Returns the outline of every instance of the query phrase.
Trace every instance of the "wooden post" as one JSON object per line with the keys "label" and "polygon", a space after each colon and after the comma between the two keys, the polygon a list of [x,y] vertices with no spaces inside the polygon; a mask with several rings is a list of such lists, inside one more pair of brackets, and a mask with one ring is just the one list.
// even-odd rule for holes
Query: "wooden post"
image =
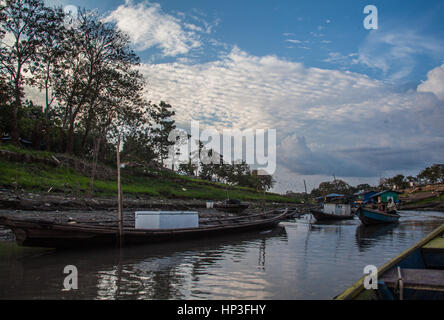
{"label": "wooden post", "polygon": [[266,200],[265,202],[265,197],[266,191],[264,187],[263,192],[263,200],[262,198],[263,206],[263,213],[265,213],[265,207],[267,206],[265,204]]}
{"label": "wooden post", "polygon": [[119,235],[119,243],[121,247],[123,244],[123,212],[122,197],[121,182],[121,178],[120,151],[120,133],[118,133],[117,152],[117,178],[118,200],[118,213]]}
{"label": "wooden post", "polygon": [[89,197],[93,198],[92,197],[94,192],[94,182],[96,171],[98,159],[98,150],[99,152],[101,139],[100,136],[98,139],[94,138],[94,153],[93,158],[92,171],[91,175],[90,184]]}

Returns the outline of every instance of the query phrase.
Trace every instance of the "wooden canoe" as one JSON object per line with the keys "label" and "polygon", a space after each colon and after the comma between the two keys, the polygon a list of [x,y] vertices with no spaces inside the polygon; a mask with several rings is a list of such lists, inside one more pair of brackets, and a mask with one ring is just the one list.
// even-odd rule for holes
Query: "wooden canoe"
{"label": "wooden canoe", "polygon": [[329,221],[336,220],[334,221],[341,220],[349,220],[354,219],[354,215],[340,215],[324,213],[324,212],[317,210],[310,210],[311,214],[314,216],[317,221]]}
{"label": "wooden canoe", "polygon": [[226,212],[239,214],[243,212],[250,207],[249,206],[248,204],[240,204],[220,203],[216,203],[214,206],[214,208],[220,211]]}
{"label": "wooden canoe", "polygon": [[399,299],[408,300],[444,300],[444,223],[423,239],[382,266],[378,268],[378,289],[366,289],[364,285],[365,276],[334,299],[339,300],[395,300]]}
{"label": "wooden canoe", "polygon": [[[117,246],[119,242],[119,231],[117,226],[104,226],[81,224],[67,224],[44,221],[9,219],[11,218],[0,217],[0,224],[12,230],[15,234],[16,240],[20,245],[30,247],[63,248],[99,246]],[[156,243],[196,238],[200,238],[204,239],[210,236],[264,229],[273,227],[288,217],[288,210],[274,211],[251,215],[221,219],[202,220],[198,228],[146,230],[131,228],[123,228],[123,239],[125,245]]]}
{"label": "wooden canoe", "polygon": [[391,223],[396,223],[400,219],[400,215],[396,213],[395,214],[383,212],[377,210],[364,207],[359,207],[357,210],[356,214],[364,225],[386,224]]}

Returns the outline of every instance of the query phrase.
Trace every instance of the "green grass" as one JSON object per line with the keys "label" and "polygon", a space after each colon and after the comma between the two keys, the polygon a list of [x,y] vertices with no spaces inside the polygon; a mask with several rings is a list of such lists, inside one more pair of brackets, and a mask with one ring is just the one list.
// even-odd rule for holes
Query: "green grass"
{"label": "green grass", "polygon": [[[230,197],[246,201],[258,201],[263,199],[263,195],[251,188],[235,187],[229,187],[218,183],[191,178],[170,173],[163,173],[156,177],[147,177],[122,169],[122,189],[126,197],[130,196],[183,199],[221,200],[226,199],[227,194],[226,189],[228,187]],[[90,183],[90,178],[68,168],[60,167],[51,167],[38,163],[22,163],[0,160],[0,185],[10,189],[22,189],[29,192],[46,192],[51,188],[51,194],[58,193],[69,194],[81,196],[88,194]],[[115,180],[100,180],[96,179],[94,185],[94,196],[114,197],[117,192],[117,185]],[[265,197],[266,201],[279,202],[296,202],[296,201],[277,194],[267,193]]]}

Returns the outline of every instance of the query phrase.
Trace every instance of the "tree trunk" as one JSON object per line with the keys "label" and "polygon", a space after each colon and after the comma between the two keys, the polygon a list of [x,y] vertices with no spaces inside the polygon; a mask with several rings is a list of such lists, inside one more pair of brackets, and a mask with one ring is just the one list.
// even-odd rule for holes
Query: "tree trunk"
{"label": "tree trunk", "polygon": [[19,136],[17,118],[17,109],[18,111],[17,103],[20,103],[16,101],[12,104],[12,110],[11,129],[11,134],[12,144],[19,146]]}
{"label": "tree trunk", "polygon": [[71,117],[70,123],[67,140],[66,153],[71,154],[73,154],[74,142],[74,124],[75,118],[73,117]]}
{"label": "tree trunk", "polygon": [[32,145],[35,150],[40,150],[42,137],[42,125],[40,120],[37,120],[34,126],[32,141]]}
{"label": "tree trunk", "polygon": [[97,166],[98,158],[98,154],[100,147],[101,139],[100,135],[99,138],[93,140],[95,141],[94,146],[94,152],[92,170],[90,184],[89,196],[92,197],[94,190],[94,180]]}
{"label": "tree trunk", "polygon": [[14,85],[15,86],[14,91],[14,100],[12,104],[12,109],[11,130],[11,136],[12,142],[13,144],[18,146],[19,144],[19,138],[18,121],[17,116],[18,110],[21,104],[20,89],[20,83],[19,79],[20,75],[18,71],[16,77],[16,79]]}
{"label": "tree trunk", "polygon": [[123,245],[123,209],[122,198],[121,181],[121,177],[120,172],[121,174],[120,161],[120,133],[118,133],[117,153],[116,151],[117,156],[116,161],[117,159],[117,181],[118,203],[118,210],[119,232],[119,242],[121,248]]}

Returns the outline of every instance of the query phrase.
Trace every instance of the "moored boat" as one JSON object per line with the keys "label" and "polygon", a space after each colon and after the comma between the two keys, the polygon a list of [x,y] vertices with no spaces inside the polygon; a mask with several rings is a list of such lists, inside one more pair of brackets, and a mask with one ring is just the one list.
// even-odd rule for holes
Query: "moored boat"
{"label": "moored boat", "polygon": [[[10,229],[15,233],[16,240],[21,246],[36,247],[61,248],[66,247],[115,246],[119,243],[120,234],[117,226],[106,226],[82,224],[56,223],[47,221],[23,220],[0,217],[0,224]],[[185,239],[200,238],[205,238],[209,236],[263,229],[273,227],[283,220],[287,219],[288,210],[274,210],[268,212],[244,216],[219,219],[200,220],[199,226],[194,228],[170,229],[147,229],[123,228],[123,239],[125,245],[140,244],[146,244],[181,240]]]}
{"label": "moored boat", "polygon": [[378,270],[378,289],[366,289],[364,285],[365,276],[334,299],[340,300],[394,300],[398,299],[403,300],[444,300],[444,223],[423,239],[382,266]]}
{"label": "moored boat", "polygon": [[371,209],[367,207],[359,207],[356,212],[356,214],[359,218],[363,224],[368,225],[382,224],[395,223],[400,219],[400,215],[395,212],[391,213],[389,213],[381,211],[375,209]]}
{"label": "moored boat", "polygon": [[354,219],[354,215],[352,214],[339,215],[337,214],[328,213],[318,210],[310,210],[311,214],[315,217],[315,219],[319,221],[336,220],[349,220]]}
{"label": "moored boat", "polygon": [[310,213],[314,216],[317,221],[329,221],[347,220],[354,219],[354,214],[353,214],[350,202],[350,198],[340,194],[331,194],[324,197],[318,198],[324,201],[319,204],[323,207],[316,209],[310,210]]}

